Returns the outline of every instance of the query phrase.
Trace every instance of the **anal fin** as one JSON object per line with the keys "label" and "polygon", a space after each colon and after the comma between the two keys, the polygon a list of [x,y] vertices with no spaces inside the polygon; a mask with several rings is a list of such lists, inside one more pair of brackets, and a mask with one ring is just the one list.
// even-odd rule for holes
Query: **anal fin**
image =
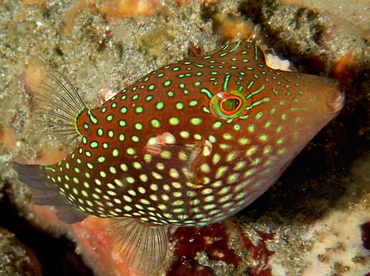
{"label": "anal fin", "polygon": [[67,198],[60,194],[59,189],[48,179],[42,166],[36,165],[26,165],[17,163],[13,161],[12,166],[17,172],[19,176],[19,180],[27,185],[30,189],[32,193],[33,202],[37,205],[46,205],[55,206],[57,213],[59,219],[69,224],[79,222],[86,218],[88,215],[79,210],[73,205],[69,202]]}
{"label": "anal fin", "polygon": [[152,275],[163,263],[167,254],[168,244],[168,233],[167,235],[168,226],[157,226],[144,224],[134,219],[128,218],[110,218],[110,228],[112,231],[112,236],[119,252],[119,254],[125,263],[136,270],[140,275],[147,276]]}

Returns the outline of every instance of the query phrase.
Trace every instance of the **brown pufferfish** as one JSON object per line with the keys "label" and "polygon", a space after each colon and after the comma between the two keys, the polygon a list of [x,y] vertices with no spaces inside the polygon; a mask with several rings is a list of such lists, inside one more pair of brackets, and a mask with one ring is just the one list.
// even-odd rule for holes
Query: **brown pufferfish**
{"label": "brown pufferfish", "polygon": [[13,168],[19,173],[19,180],[30,186],[35,204],[56,206],[59,219],[68,223],[79,222],[89,215],[110,218],[115,238],[120,244],[121,256],[134,268],[145,275],[163,263],[168,243],[167,226],[202,226],[224,220],[247,206],[262,194],[274,183],[291,161],[313,137],[317,132],[336,116],[343,106],[344,96],[334,81],[327,78],[272,69],[266,65],[263,53],[259,47],[247,41],[238,41],[224,46],[212,55],[179,61],[156,70],[138,80],[96,108],[87,108],[72,85],[62,74],[54,73],[44,85],[44,89],[57,96],[39,98],[55,109],[51,115],[59,121],[62,131],[77,133],[81,140],[77,148],[61,161],[50,166],[24,165],[13,162]]}

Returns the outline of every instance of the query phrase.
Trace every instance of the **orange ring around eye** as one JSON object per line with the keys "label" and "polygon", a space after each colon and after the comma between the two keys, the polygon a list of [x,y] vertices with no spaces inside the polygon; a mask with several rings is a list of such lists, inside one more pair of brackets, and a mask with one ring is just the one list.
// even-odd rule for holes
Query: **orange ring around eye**
{"label": "orange ring around eye", "polygon": [[239,111],[242,106],[242,99],[239,97],[232,95],[229,96],[229,97],[222,99],[219,103],[219,107],[222,112],[227,116],[231,116],[235,113]]}
{"label": "orange ring around eye", "polygon": [[210,101],[210,109],[212,114],[222,119],[230,119],[235,118],[245,113],[247,104],[247,100],[243,94],[243,93],[236,90],[226,91],[220,92],[213,96]]}

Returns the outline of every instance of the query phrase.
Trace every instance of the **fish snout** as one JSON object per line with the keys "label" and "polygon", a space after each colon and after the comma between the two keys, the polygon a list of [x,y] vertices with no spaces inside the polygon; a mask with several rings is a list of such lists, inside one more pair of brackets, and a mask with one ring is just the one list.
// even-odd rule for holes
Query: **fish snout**
{"label": "fish snout", "polygon": [[328,104],[329,108],[335,113],[337,113],[343,108],[345,100],[345,93],[341,91],[338,89],[333,93],[329,99]]}

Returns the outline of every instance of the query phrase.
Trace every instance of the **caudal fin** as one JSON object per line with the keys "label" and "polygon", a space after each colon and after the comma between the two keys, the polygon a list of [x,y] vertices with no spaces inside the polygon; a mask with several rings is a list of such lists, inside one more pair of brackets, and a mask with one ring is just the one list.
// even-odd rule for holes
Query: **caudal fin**
{"label": "caudal fin", "polygon": [[87,217],[87,214],[80,211],[69,202],[66,197],[60,194],[59,189],[48,179],[43,166],[35,165],[26,165],[17,163],[13,161],[12,166],[17,172],[19,176],[19,180],[24,183],[31,189],[32,195],[33,200],[36,205],[46,205],[55,206],[57,213],[59,219],[69,224],[81,221]]}
{"label": "caudal fin", "polygon": [[148,276],[155,272],[163,263],[165,259],[168,247],[168,236],[167,234],[168,226],[153,226],[144,224],[134,219],[126,218],[112,218],[110,224],[113,238],[121,257],[125,262],[128,265],[133,268],[142,275]]}

